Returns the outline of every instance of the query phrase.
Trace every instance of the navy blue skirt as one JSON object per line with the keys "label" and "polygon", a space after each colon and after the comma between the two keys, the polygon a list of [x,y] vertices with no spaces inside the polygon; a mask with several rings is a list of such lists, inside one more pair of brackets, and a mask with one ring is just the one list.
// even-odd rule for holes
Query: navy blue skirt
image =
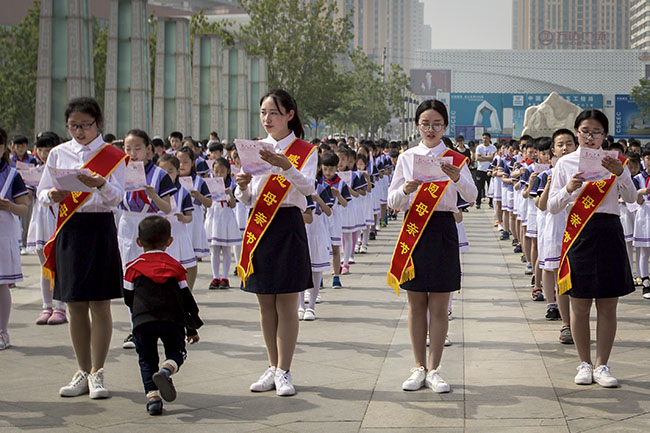
{"label": "navy blue skirt", "polygon": [[461,268],[460,263],[458,233],[455,220],[452,212],[434,212],[423,232],[413,252],[412,258],[415,272],[415,277],[400,286],[407,291],[426,292],[451,292],[461,290]]}
{"label": "navy blue skirt", "polygon": [[76,213],[71,217],[58,234],[55,245],[56,263],[55,280],[53,298],[63,302],[100,301],[121,298],[123,294],[123,273],[117,238],[117,231],[113,214],[105,212],[99,213]]}
{"label": "navy blue skirt", "polygon": [[571,297],[580,298],[608,298],[624,296],[635,290],[624,239],[624,235],[619,216],[611,214],[595,213],[587,223],[579,236],[568,251],[568,257],[571,270],[571,277],[572,289],[567,292]]}
{"label": "navy blue skirt", "polygon": [[300,209],[296,207],[281,207],[264,234],[254,252],[252,260],[253,272],[246,281],[246,286],[241,287],[243,291],[259,294],[278,294],[299,292],[313,287],[311,272],[311,265],[309,249],[305,225]]}

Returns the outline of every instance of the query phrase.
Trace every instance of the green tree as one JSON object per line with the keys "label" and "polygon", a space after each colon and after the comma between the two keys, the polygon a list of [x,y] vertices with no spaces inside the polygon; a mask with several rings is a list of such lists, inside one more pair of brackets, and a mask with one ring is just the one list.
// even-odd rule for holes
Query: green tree
{"label": "green tree", "polygon": [[283,88],[293,95],[297,102],[302,115],[314,120],[321,119],[334,110],[336,105],[335,86],[341,80],[337,76],[337,59],[346,54],[352,36],[350,15],[336,19],[338,12],[335,2],[323,0],[314,0],[310,2],[299,0],[269,0],[265,1],[239,0],[250,17],[250,22],[235,32],[236,39],[242,42],[250,55],[260,55],[266,57],[268,64],[268,79],[270,88]]}
{"label": "green tree", "polygon": [[9,134],[23,134],[29,137],[34,137],[36,85],[39,27],[40,2],[36,0],[29,9],[25,18],[12,28],[0,28],[0,126],[4,127]]}
{"label": "green tree", "polygon": [[650,119],[650,79],[643,78],[639,80],[639,86],[634,86],[630,94],[631,97],[635,102],[639,108],[642,115],[645,119]]}
{"label": "green tree", "polygon": [[95,86],[95,97],[102,108],[104,107],[106,74],[107,54],[108,26],[100,24],[98,19],[92,16],[93,46],[94,80]]}

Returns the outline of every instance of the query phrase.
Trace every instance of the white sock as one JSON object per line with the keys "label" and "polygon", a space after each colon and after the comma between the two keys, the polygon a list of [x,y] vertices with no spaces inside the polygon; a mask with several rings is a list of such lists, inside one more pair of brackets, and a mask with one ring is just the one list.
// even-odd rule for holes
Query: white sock
{"label": "white sock", "polygon": [[220,246],[210,246],[210,253],[212,272],[214,280],[219,278],[220,257],[219,256],[221,248]]}
{"label": "white sock", "polygon": [[7,333],[9,319],[11,308],[12,300],[10,290],[8,284],[0,284],[0,331]]}
{"label": "white sock", "polygon": [[221,248],[223,256],[222,273],[221,279],[227,279],[229,274],[229,270],[231,265],[232,251],[231,247],[222,246]]}
{"label": "white sock", "polygon": [[648,270],[649,266],[650,254],[650,247],[639,247],[640,252],[639,253],[639,261],[638,266],[639,272],[639,276],[644,277],[648,277],[649,275]]}
{"label": "white sock", "polygon": [[322,277],[322,272],[316,272],[312,271],[312,280],[314,288],[310,289],[310,297],[308,305],[309,309],[315,310],[315,306],[316,300],[318,296],[320,288],[320,281]]}
{"label": "white sock", "polygon": [[362,236],[362,245],[365,247],[367,247],[368,239],[369,237],[370,227],[366,226],[363,231]]}
{"label": "white sock", "polygon": [[349,261],[354,248],[353,235],[352,233],[343,233],[343,257],[344,265],[349,265]]}

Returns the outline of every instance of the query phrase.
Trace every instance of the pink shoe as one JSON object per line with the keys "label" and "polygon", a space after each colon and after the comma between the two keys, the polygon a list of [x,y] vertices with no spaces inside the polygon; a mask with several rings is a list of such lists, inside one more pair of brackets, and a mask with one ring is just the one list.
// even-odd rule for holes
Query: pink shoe
{"label": "pink shoe", "polygon": [[67,323],[66,311],[60,310],[55,309],[47,322],[48,325],[57,325]]}
{"label": "pink shoe", "polygon": [[357,262],[353,259],[355,258],[350,258],[348,262],[350,264],[354,264]]}
{"label": "pink shoe", "polygon": [[36,322],[34,322],[38,325],[44,325],[48,323],[48,318],[49,320],[53,313],[52,309],[46,308],[40,314]]}
{"label": "pink shoe", "polygon": [[341,275],[346,275],[350,273],[349,270],[349,266],[347,265],[342,265],[341,268]]}

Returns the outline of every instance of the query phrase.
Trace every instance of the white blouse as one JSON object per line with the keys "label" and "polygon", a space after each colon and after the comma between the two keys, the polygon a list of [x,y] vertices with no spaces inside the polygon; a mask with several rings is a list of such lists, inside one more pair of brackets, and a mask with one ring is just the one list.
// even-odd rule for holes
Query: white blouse
{"label": "white blouse", "polygon": [[[55,187],[54,181],[47,167],[71,169],[79,169],[97,153],[106,144],[100,134],[96,139],[87,145],[81,145],[74,139],[54,147],[49,154],[43,175],[38,186],[38,199],[43,206],[58,205],[49,198],[48,192]],[[103,212],[112,212],[119,204],[124,195],[125,175],[126,164],[123,160],[106,180],[106,184],[100,190],[96,189],[77,211],[82,213]]]}
{"label": "white blouse", "polygon": [[[558,214],[563,210],[571,207],[579,195],[587,184],[585,181],[582,187],[572,193],[567,192],[566,186],[574,174],[578,172],[578,168],[580,156],[580,152],[576,151],[559,159],[553,170],[551,185],[548,202],[548,210],[553,214]],[[595,212],[619,215],[618,197],[620,196],[625,202],[632,203],[636,201],[637,197],[637,192],[633,182],[628,168],[624,166],[624,171],[621,175],[616,177],[613,188],[617,188],[618,192],[610,191]]]}
{"label": "white blouse", "polygon": [[[422,141],[415,147],[411,148],[399,155],[397,163],[389,189],[388,194],[388,206],[393,209],[407,209],[415,198],[416,192],[409,194],[405,194],[402,187],[405,182],[413,179],[413,155],[427,155],[440,157],[448,148],[441,142],[433,148],[428,148]],[[478,192],[467,164],[463,164],[461,168],[460,177],[456,183],[452,181],[438,203],[435,211],[457,212],[457,197],[458,192],[464,200],[469,203],[475,202]]]}
{"label": "white blouse", "polygon": [[[315,191],[315,181],[318,165],[318,151],[314,148],[301,170],[297,170],[293,165],[287,170],[283,170],[278,167],[272,167],[273,174],[280,174],[286,178],[292,185],[287,194],[280,207],[297,207],[304,212],[306,208],[307,204],[306,196],[312,195]],[[246,190],[241,190],[239,186],[236,187],[235,194],[236,199],[248,207],[252,207],[267,180],[270,175],[254,175]],[[261,141],[272,144],[276,153],[283,153],[287,148],[296,138],[295,134],[292,131],[288,136],[277,142],[271,135]]]}

